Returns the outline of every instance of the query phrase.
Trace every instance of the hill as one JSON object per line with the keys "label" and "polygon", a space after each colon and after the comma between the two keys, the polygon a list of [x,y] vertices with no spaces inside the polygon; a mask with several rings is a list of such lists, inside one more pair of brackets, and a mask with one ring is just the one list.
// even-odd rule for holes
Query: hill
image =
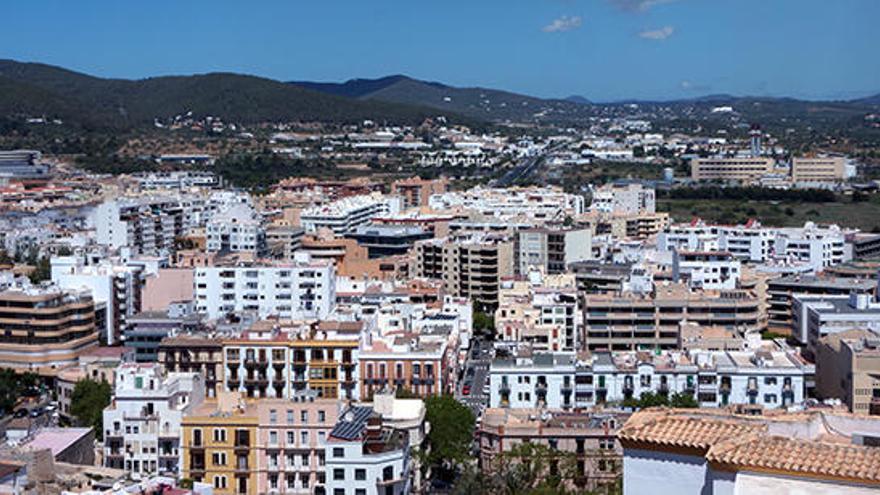
{"label": "hill", "polygon": [[343,95],[367,101],[380,101],[411,105],[422,105],[479,119],[494,121],[573,120],[588,116],[589,111],[582,103],[556,99],[545,99],[499,90],[479,87],[461,88],[434,82],[423,81],[399,75],[375,79],[354,79],[341,83],[292,82],[293,85],[335,95]]}
{"label": "hill", "polygon": [[159,77],[140,80],[103,79],[48,65],[0,59],[0,116],[16,115],[58,117],[74,124],[115,128],[148,125],[155,118],[164,118],[190,111],[199,116],[217,116],[229,121],[244,123],[299,120],[341,122],[355,122],[367,119],[414,123],[436,115],[438,111],[428,108],[389,102],[356,100],[259,77],[227,73],[214,73],[201,75]]}

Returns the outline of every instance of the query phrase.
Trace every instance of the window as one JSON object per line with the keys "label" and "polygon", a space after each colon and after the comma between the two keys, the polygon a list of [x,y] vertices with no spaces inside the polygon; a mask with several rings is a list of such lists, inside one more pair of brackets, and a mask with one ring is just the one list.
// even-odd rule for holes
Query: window
{"label": "window", "polygon": [[213,431],[213,441],[216,443],[224,443],[227,441],[226,430],[224,429],[216,429],[216,427]]}
{"label": "window", "polygon": [[227,458],[225,452],[216,452],[212,454],[212,461],[215,466],[225,466]]}
{"label": "window", "polygon": [[213,480],[213,484],[215,489],[225,489],[227,486],[227,480],[226,476],[214,476]]}
{"label": "window", "polygon": [[359,468],[355,470],[355,480],[357,480],[361,481],[366,480],[366,470],[361,468]]}
{"label": "window", "polygon": [[276,431],[270,431],[269,434],[269,444],[272,445],[277,445],[278,443],[278,432]]}
{"label": "window", "polygon": [[308,412],[307,410],[303,410],[302,412],[301,410],[301,422],[303,423],[307,423],[308,421]]}
{"label": "window", "polygon": [[336,488],[335,490],[334,488],[334,494],[332,495],[345,495],[345,490],[341,488]]}
{"label": "window", "polygon": [[306,446],[309,442],[309,432],[307,431],[301,431],[301,444]]}
{"label": "window", "polygon": [[333,471],[333,479],[338,481],[339,480],[344,480],[345,478],[345,470],[342,468],[334,468]]}
{"label": "window", "polygon": [[366,490],[362,488],[359,488],[355,490],[355,495],[366,495]]}
{"label": "window", "polygon": [[287,423],[289,424],[293,424],[294,422],[294,411],[292,410],[287,410]]}
{"label": "window", "polygon": [[326,440],[326,432],[322,431],[319,431],[318,434],[318,438],[319,444],[324,444]]}
{"label": "window", "polygon": [[319,410],[318,413],[318,422],[320,423],[324,423],[326,419],[326,416],[325,411],[321,410]]}
{"label": "window", "polygon": [[333,457],[336,458],[343,458],[344,456],[344,448],[336,447],[334,448],[333,449]]}
{"label": "window", "polygon": [[269,420],[270,424],[276,424],[277,422],[277,410],[271,409],[269,415]]}
{"label": "window", "polygon": [[286,436],[288,445],[293,445],[295,442],[295,432],[293,431],[288,431]]}

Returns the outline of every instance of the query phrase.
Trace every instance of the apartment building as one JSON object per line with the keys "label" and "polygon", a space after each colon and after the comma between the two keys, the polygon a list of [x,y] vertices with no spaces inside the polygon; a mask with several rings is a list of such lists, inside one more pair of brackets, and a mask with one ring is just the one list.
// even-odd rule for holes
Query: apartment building
{"label": "apartment building", "polygon": [[97,345],[99,339],[94,300],[88,292],[63,291],[57,288],[40,289],[36,288],[22,289],[14,288],[0,292],[0,326],[3,330],[0,340],[0,366],[23,371],[27,370],[45,374],[54,374],[58,369],[77,364],[80,354]]}
{"label": "apartment building", "polygon": [[417,241],[433,238],[433,234],[418,227],[395,226],[371,224],[358,226],[353,232],[346,234],[346,237],[353,239],[361,246],[367,249],[367,254],[370,259],[406,254]]}
{"label": "apartment building", "polygon": [[794,295],[792,308],[793,318],[792,335],[799,341],[807,344],[807,349],[812,352],[817,348],[820,340],[830,334],[837,333],[851,329],[864,329],[880,333],[880,303],[876,302],[869,294],[850,293],[849,295],[822,296],[808,295]]}
{"label": "apartment building", "polygon": [[212,215],[207,222],[205,230],[206,236],[206,251],[210,253],[246,253],[256,257],[265,255],[267,251],[266,234],[262,219],[250,205],[242,203],[233,203],[222,210]]}
{"label": "apartment building", "polygon": [[307,234],[313,234],[322,229],[328,229],[339,237],[352,232],[359,226],[369,224],[375,217],[397,214],[400,210],[400,198],[383,196],[382,194],[374,193],[369,195],[353,196],[348,196],[330,203],[305,209],[300,214],[300,223]]}
{"label": "apartment building", "polygon": [[803,182],[840,182],[846,180],[846,161],[844,157],[796,157],[792,159],[791,168],[792,181],[796,183]]}
{"label": "apartment building", "polygon": [[166,373],[157,363],[127,363],[119,366],[115,373],[115,389],[113,401],[103,412],[104,446],[104,466],[124,470],[129,476],[144,477],[157,474],[175,476],[179,473],[181,426],[182,418],[201,404],[205,396],[203,377],[197,373]]}
{"label": "apartment building", "polygon": [[258,453],[257,434],[259,419],[236,395],[222,396],[215,402],[205,402],[184,417],[181,422],[182,461],[181,478],[211,485],[215,495],[256,495],[260,493],[257,488],[258,471],[257,466]]}
{"label": "apartment building", "polygon": [[490,369],[490,407],[568,409],[589,407],[630,399],[637,399],[647,392],[670,396],[677,393],[694,396],[701,407],[721,407],[738,404],[760,405],[770,408],[783,407],[802,403],[806,395],[806,386],[815,372],[815,367],[794,351],[780,348],[761,348],[756,350],[732,351],[666,351],[654,354],[634,351],[602,352],[579,358],[573,353],[535,353],[493,360]]}
{"label": "apartment building", "polygon": [[293,262],[269,265],[259,264],[218,265],[195,268],[195,289],[196,311],[204,314],[212,320],[233,312],[254,311],[261,318],[275,316],[285,319],[295,319],[326,318],[335,303],[335,271],[331,262],[320,260],[313,260],[307,255],[298,255]]}
{"label": "apartment building", "polygon": [[816,395],[822,399],[840,399],[853,413],[860,414],[880,415],[880,338],[876,332],[864,329],[853,329],[830,334],[820,339],[815,351],[816,367]]}
{"label": "apartment building", "polygon": [[711,252],[699,251],[677,251],[673,251],[672,270],[673,280],[677,282],[683,280],[693,289],[720,290],[733,290],[738,287],[741,274],[741,262],[728,252],[720,251]]}
{"label": "apartment building", "polygon": [[246,405],[249,413],[253,413],[258,419],[256,448],[257,460],[254,469],[257,475],[256,494],[291,494],[304,495],[321,492],[325,484],[325,445],[330,434],[340,417],[344,403],[338,400],[318,398],[315,392],[304,391],[286,399],[262,399]]}
{"label": "apartment building", "polygon": [[140,310],[144,283],[144,271],[142,266],[127,265],[106,261],[96,264],[86,264],[81,257],[70,256],[56,257],[51,258],[51,277],[54,284],[63,289],[70,290],[89,290],[95,302],[104,306],[106,315],[103,320],[104,326],[101,330],[101,342],[108,345],[118,344],[121,340],[124,329],[128,326],[128,318]]}
{"label": "apartment building", "polygon": [[549,274],[565,273],[569,264],[592,259],[592,235],[590,229],[562,229],[536,228],[517,231],[516,240],[517,273],[523,274],[528,272],[530,268],[538,268]]}
{"label": "apartment building", "polygon": [[[808,275],[792,275],[769,280],[767,284],[768,304],[768,325],[771,330],[783,333],[790,333],[793,329],[793,300],[796,295],[847,295],[851,293],[876,295],[877,291],[877,284],[875,280],[835,277],[823,277]],[[799,333],[794,335],[803,345],[807,343],[806,334]]]}
{"label": "apartment building", "polygon": [[158,358],[160,342],[166,337],[183,333],[193,333],[198,331],[202,328],[203,322],[201,316],[193,313],[194,306],[191,300],[181,303],[172,303],[166,311],[140,312],[128,318],[128,326],[123,333],[124,340],[126,347],[133,349],[136,362],[156,362]]}
{"label": "apartment building", "polygon": [[364,322],[327,320],[309,324],[280,320],[260,320],[239,336],[223,339],[223,366],[224,374],[223,389],[229,392],[238,392],[248,398],[290,398],[306,390],[314,391],[319,398],[345,398],[351,400],[359,400],[361,391],[358,385],[360,380],[359,344]]}
{"label": "apartment building", "polygon": [[582,344],[583,318],[574,277],[570,275],[544,275],[539,271],[531,271],[523,281],[503,280],[499,296],[499,304],[495,312],[496,343],[513,347],[525,342],[537,350],[546,351],[577,351]]}
{"label": "apartment building", "polygon": [[268,253],[273,257],[288,260],[294,260],[294,252],[300,249],[304,235],[304,231],[301,227],[283,226],[271,226],[266,229],[266,241]]}
{"label": "apartment building", "polygon": [[507,220],[518,218],[533,221],[562,221],[567,217],[574,217],[585,212],[585,201],[582,195],[564,193],[560,187],[535,187],[491,188],[476,187],[466,191],[449,192],[431,196],[429,203],[430,208],[435,211],[468,210],[488,218],[499,220]]}
{"label": "apartment building", "polygon": [[711,180],[724,180],[748,182],[753,181],[773,172],[775,165],[775,159],[767,157],[714,157],[712,158],[696,158],[691,160],[691,178],[696,181]]}
{"label": "apartment building", "polygon": [[202,334],[180,334],[163,338],[157,349],[157,362],[162,364],[167,372],[199,373],[203,376],[205,397],[210,398],[217,397],[218,388],[223,382],[223,353],[222,344],[216,335],[206,333]]}
{"label": "apartment building", "polygon": [[403,200],[402,207],[405,209],[428,206],[430,197],[436,194],[443,194],[447,192],[449,181],[443,177],[432,180],[422,179],[418,177],[395,180],[391,185],[391,195],[401,196]]}
{"label": "apartment building", "polygon": [[187,170],[176,170],[170,171],[146,172],[132,175],[138,184],[139,189],[143,191],[150,190],[173,190],[183,192],[192,188],[216,189],[221,187],[223,183],[222,177],[209,171]]}
{"label": "apartment building", "polygon": [[[480,449],[479,463],[482,472],[489,477],[496,473],[500,462],[511,462],[503,456],[524,443],[545,446],[551,454],[559,454],[563,464],[569,459],[574,458],[573,473],[567,481],[567,489],[578,491],[601,492],[602,487],[615,483],[622,472],[623,449],[615,436],[630,415],[618,412],[580,412],[540,409],[489,408],[484,411],[477,432]],[[538,475],[550,475],[547,471]],[[546,463],[548,468],[551,461]]]}
{"label": "apartment building", "polygon": [[641,184],[631,183],[614,182],[595,188],[592,192],[592,202],[590,206],[590,212],[598,212],[624,215],[655,214],[656,208],[655,189],[645,187]]}
{"label": "apartment building", "polygon": [[499,290],[501,279],[514,275],[514,243],[507,237],[487,234],[473,236],[451,237],[427,240],[416,243],[413,249],[412,264],[409,271],[411,276],[442,280],[447,293],[457,296],[470,298],[481,308],[490,310],[497,307]]}
{"label": "apartment building", "polygon": [[408,432],[384,426],[380,415],[371,406],[350,406],[342,414],[328,437],[325,448],[326,470],[326,493],[336,495],[405,495],[411,493],[413,481],[413,467]]}
{"label": "apartment building", "polygon": [[754,292],[747,290],[719,291],[692,291],[682,284],[667,283],[656,284],[653,292],[644,294],[631,293],[620,295],[586,295],[584,304],[585,342],[588,350],[675,349],[679,340],[679,326],[684,320],[706,326],[717,326],[733,328],[743,332],[763,329],[765,325],[760,310],[761,302]]}
{"label": "apartment building", "polygon": [[115,249],[128,247],[136,254],[156,255],[173,251],[175,238],[185,235],[188,226],[184,207],[178,199],[160,197],[140,197],[136,198],[121,198],[105,201],[94,208],[91,219],[96,231],[96,243]]}

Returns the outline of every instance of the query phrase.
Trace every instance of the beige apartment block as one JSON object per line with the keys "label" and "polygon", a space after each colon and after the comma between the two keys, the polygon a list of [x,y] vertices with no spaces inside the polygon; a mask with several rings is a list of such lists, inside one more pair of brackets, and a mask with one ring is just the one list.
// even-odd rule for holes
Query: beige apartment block
{"label": "beige apartment block", "polygon": [[880,337],[868,330],[856,329],[829,335],[820,339],[816,354],[816,386],[819,397],[825,399],[834,398],[842,400],[849,408],[851,412],[863,414],[880,415]]}
{"label": "beige apartment block", "polygon": [[693,180],[719,180],[750,181],[758,179],[764,175],[772,173],[775,165],[774,159],[761,157],[733,157],[731,158],[699,158],[691,161],[691,175]]}
{"label": "beige apartment block", "polygon": [[845,176],[845,159],[842,157],[800,157],[792,159],[792,181],[797,182],[838,182],[844,180]]}

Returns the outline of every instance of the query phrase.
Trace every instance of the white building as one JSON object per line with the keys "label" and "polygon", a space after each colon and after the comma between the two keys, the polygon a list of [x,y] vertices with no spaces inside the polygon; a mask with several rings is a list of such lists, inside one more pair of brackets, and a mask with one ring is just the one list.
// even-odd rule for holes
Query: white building
{"label": "white building", "polygon": [[655,355],[635,352],[594,353],[589,360],[578,360],[573,353],[535,353],[531,356],[495,360],[490,367],[490,407],[532,408],[539,407],[568,409],[589,407],[630,398],[637,399],[646,392],[670,395],[677,393],[692,395],[702,407],[719,407],[735,404],[754,404],[772,408],[800,403],[804,400],[806,379],[815,373],[815,367],[791,350],[696,351],[668,351]]}
{"label": "white building", "polygon": [[592,233],[590,229],[558,229],[538,228],[519,231],[516,245],[518,262],[517,268],[519,273],[524,274],[531,268],[539,268],[550,274],[565,273],[569,264],[575,262],[588,260],[592,258]]}
{"label": "white building", "polygon": [[792,295],[792,315],[793,335],[800,341],[806,343],[809,350],[814,351],[818,347],[819,339],[828,335],[854,329],[868,329],[880,334],[880,303],[873,301],[870,294],[860,294],[852,293],[848,295]]}
{"label": "white building", "polygon": [[208,252],[219,252],[248,253],[254,256],[261,256],[265,254],[267,248],[265,231],[262,220],[252,207],[243,203],[235,203],[212,215],[206,226],[206,248]]}
{"label": "white building", "polygon": [[656,213],[655,200],[655,190],[636,183],[612,183],[593,189],[590,210],[594,212],[627,215],[652,214]]}
{"label": "white building", "polygon": [[87,265],[81,257],[72,256],[56,257],[51,258],[51,278],[53,283],[64,289],[73,290],[89,290],[96,304],[103,305],[106,311],[104,320],[105,326],[101,331],[101,341],[109,345],[118,344],[126,327],[126,319],[140,311],[141,293],[144,270],[138,266],[119,265],[107,260],[95,265]]}
{"label": "white building", "polygon": [[674,282],[685,278],[691,288],[709,290],[732,290],[737,288],[741,273],[741,262],[730,253],[722,251],[707,252],[681,251],[675,250],[673,254],[672,272]]}
{"label": "white building", "polygon": [[330,313],[335,303],[336,294],[335,283],[335,270],[332,263],[326,260],[311,260],[308,256],[297,255],[294,262],[269,265],[252,265],[199,267],[195,269],[195,289],[196,311],[205,314],[212,319],[221,317],[232,312],[255,311],[260,319],[276,315],[282,319],[323,319]]}
{"label": "white building", "polygon": [[401,209],[401,199],[397,197],[387,197],[380,194],[375,194],[346,197],[328,204],[305,209],[301,212],[300,219],[301,225],[307,233],[314,233],[323,228],[330,229],[335,235],[340,236],[353,232],[358,226],[369,224],[375,217],[398,214]]}
{"label": "white building", "polygon": [[583,213],[585,208],[584,199],[581,195],[569,194],[556,187],[499,188],[499,189],[476,187],[467,191],[458,191],[432,195],[429,200],[429,207],[436,211],[446,211],[455,209],[469,210],[489,218],[504,219],[519,217],[542,221],[551,220],[561,221],[568,217],[574,217]]}
{"label": "white building", "polygon": [[178,199],[164,197],[144,197],[140,198],[123,198],[106,201],[95,207],[91,215],[91,221],[95,228],[97,243],[114,249],[129,247],[134,254],[150,254],[154,255],[173,251],[175,238],[183,235],[188,227],[184,208]]}
{"label": "white building", "polygon": [[198,373],[165,373],[159,365],[153,363],[145,364],[126,363],[119,366],[116,371],[114,400],[103,413],[104,445],[104,466],[122,470],[130,475],[143,477],[156,474],[176,475],[182,463],[181,432],[181,418],[200,404],[205,397],[203,376]]}
{"label": "white building", "polygon": [[325,450],[325,489],[328,494],[350,493],[361,495],[406,495],[411,493],[413,464],[410,454],[409,436],[406,431],[383,427],[381,416],[371,407],[353,406],[344,411],[327,439]]}

